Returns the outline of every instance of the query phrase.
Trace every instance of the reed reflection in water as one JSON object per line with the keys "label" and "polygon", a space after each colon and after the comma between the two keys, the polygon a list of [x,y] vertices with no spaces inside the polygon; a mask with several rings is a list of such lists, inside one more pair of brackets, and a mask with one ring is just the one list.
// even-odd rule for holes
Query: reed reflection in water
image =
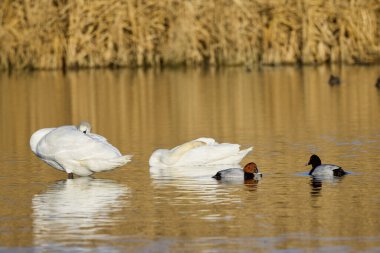
{"label": "reed reflection in water", "polygon": [[[8,248],[48,246],[78,246],[81,251],[95,251],[103,246],[110,251],[216,251],[283,250],[376,251],[380,245],[379,195],[380,157],[380,92],[373,86],[378,74],[378,68],[352,66],[334,69],[307,67],[262,68],[248,73],[239,68],[200,70],[97,70],[62,73],[56,72],[40,72],[12,75],[0,75],[0,190],[3,194],[0,200],[0,241]],[[107,173],[99,173],[87,183],[70,185],[65,181],[49,184],[65,177],[64,173],[52,169],[33,155],[28,144],[31,134],[39,128],[78,123],[83,118],[92,123],[94,132],[104,136],[123,153],[134,154],[132,162],[126,166]],[[149,168],[148,159],[152,152],[159,148],[170,148],[202,136],[212,137],[220,142],[239,143],[244,148],[253,146],[254,150],[242,162],[255,161],[264,176],[259,182],[222,183],[211,178],[216,171],[202,169],[155,171]],[[306,175],[310,168],[304,166],[313,151],[318,154],[323,162],[337,164],[352,173],[337,181],[314,182]],[[329,86],[327,81],[331,72],[337,72],[343,82],[338,86]],[[76,195],[91,207],[88,214],[71,201]],[[105,196],[92,190],[105,187]],[[101,202],[93,202],[83,196],[93,196]],[[65,204],[72,210],[77,210],[79,216],[64,208]]]}

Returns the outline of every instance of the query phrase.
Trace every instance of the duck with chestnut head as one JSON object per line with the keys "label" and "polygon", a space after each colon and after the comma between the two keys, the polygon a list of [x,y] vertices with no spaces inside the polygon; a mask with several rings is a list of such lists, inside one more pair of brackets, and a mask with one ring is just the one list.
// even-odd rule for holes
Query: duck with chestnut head
{"label": "duck with chestnut head", "polygon": [[262,173],[260,173],[257,166],[254,162],[249,162],[251,163],[246,164],[243,169],[237,168],[233,168],[222,170],[218,172],[212,177],[216,179],[216,180],[231,179],[242,178],[240,179],[248,180],[253,179],[258,180],[262,178]]}

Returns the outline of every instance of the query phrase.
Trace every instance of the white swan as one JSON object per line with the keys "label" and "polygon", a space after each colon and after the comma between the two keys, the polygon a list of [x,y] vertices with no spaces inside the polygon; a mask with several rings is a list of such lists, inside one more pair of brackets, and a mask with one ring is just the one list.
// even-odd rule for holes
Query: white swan
{"label": "white swan", "polygon": [[96,172],[105,171],[113,169],[124,165],[131,160],[131,155],[121,155],[118,149],[109,144],[105,138],[99,135],[91,133],[91,125],[87,122],[81,122],[80,126],[63,126],[56,128],[46,128],[38,130],[31,136],[30,143],[31,149],[38,157],[51,166],[57,169],[68,173],[68,178],[73,178],[73,174],[81,176],[88,176]]}
{"label": "white swan", "polygon": [[238,164],[253,148],[251,147],[240,151],[240,145],[238,144],[223,143],[219,144],[213,138],[200,138],[183,144],[170,150],[166,149],[159,149],[153,152],[149,160],[149,165],[153,167],[165,167],[188,166],[197,166],[220,165],[225,165],[229,164],[233,165]]}

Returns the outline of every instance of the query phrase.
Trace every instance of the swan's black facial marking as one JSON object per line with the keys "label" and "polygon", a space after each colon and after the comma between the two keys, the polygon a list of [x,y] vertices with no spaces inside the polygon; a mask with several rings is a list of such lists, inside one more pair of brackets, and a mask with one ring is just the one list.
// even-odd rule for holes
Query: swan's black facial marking
{"label": "swan's black facial marking", "polygon": [[81,132],[85,134],[87,134],[91,133],[91,126],[88,122],[84,121],[82,121],[77,127],[77,129]]}

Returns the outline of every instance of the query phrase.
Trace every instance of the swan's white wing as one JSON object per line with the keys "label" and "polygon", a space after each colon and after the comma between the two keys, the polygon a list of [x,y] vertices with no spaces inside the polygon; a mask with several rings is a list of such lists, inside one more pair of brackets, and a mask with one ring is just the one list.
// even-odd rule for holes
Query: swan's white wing
{"label": "swan's white wing", "polygon": [[56,158],[70,159],[80,161],[78,160],[95,159],[93,158],[104,159],[120,156],[120,152],[110,144],[108,142],[97,139],[78,131],[75,126],[63,126],[65,127],[60,127],[52,131],[43,138],[38,145],[37,148],[38,153],[44,156],[53,156]]}
{"label": "swan's white wing", "polygon": [[37,151],[36,151],[38,143],[39,143],[42,138],[43,138],[49,133],[56,128],[43,128],[45,129],[36,130],[38,131],[34,132],[30,139],[30,146],[33,153],[37,154]]}
{"label": "swan's white wing", "polygon": [[112,169],[121,166],[130,161],[131,156],[122,156],[118,150],[106,141],[106,139],[93,134],[91,135],[85,134],[81,132],[74,126],[63,126],[52,131],[41,140],[37,147],[37,151],[41,158],[48,160],[52,160],[64,167],[67,172],[73,172],[76,174],[83,176],[89,175],[95,172]]}
{"label": "swan's white wing", "polygon": [[88,133],[85,135],[89,136],[94,139],[99,141],[100,142],[107,142],[107,139],[104,137],[100,135],[92,133]]}
{"label": "swan's white wing", "polygon": [[106,138],[100,135],[94,134],[95,133],[86,134],[88,135],[88,136],[97,141],[104,144],[105,145],[110,149],[113,149],[113,151],[121,156],[121,154],[119,150],[115,147],[113,146],[109,143],[108,143]]}
{"label": "swan's white wing", "polygon": [[214,163],[220,160],[225,160],[226,164],[229,162],[227,158],[236,155],[240,150],[240,144],[233,144],[223,143],[225,144],[207,145],[198,147],[188,151],[187,153],[183,155],[180,161],[181,165],[201,164],[205,165],[210,163]]}
{"label": "swan's white wing", "polygon": [[64,171],[64,168],[59,164],[53,160],[45,159],[42,157],[40,155],[37,151],[37,147],[39,142],[48,134],[56,128],[46,128],[38,130],[34,133],[33,134],[30,139],[30,146],[32,151],[45,162],[56,169]]}
{"label": "swan's white wing", "polygon": [[252,149],[240,150],[240,145],[226,143],[218,144],[214,139],[202,137],[180,145],[170,150],[156,150],[151,156],[149,162],[150,166],[161,166],[165,167],[178,166],[194,166],[192,165],[200,166],[217,165],[234,164],[238,164],[244,156],[248,154]]}
{"label": "swan's white wing", "polygon": [[253,147],[248,148],[243,150],[241,150],[237,153],[228,157],[226,157],[220,160],[216,160],[216,161],[210,163],[210,165],[219,164],[239,164],[244,157],[253,150]]}

